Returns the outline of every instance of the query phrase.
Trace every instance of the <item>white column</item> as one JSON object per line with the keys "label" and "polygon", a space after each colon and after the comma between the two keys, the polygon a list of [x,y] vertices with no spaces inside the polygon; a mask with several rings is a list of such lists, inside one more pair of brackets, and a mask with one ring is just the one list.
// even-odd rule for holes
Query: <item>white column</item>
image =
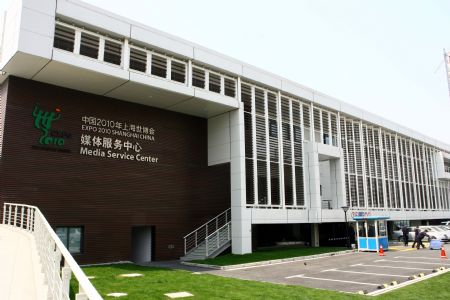
{"label": "white column", "polygon": [[321,207],[320,184],[320,167],[318,155],[318,148],[317,143],[305,143],[304,148],[305,153],[307,156],[307,164],[304,171],[308,172],[308,189],[310,200],[309,207],[309,222],[313,223],[316,222],[321,222]]}
{"label": "white column", "polygon": [[122,66],[124,70],[128,70],[129,68],[130,57],[130,53],[129,40],[127,39],[125,39],[123,44],[122,53]]}
{"label": "white column", "polygon": [[81,31],[77,30],[75,31],[74,44],[74,54],[80,54],[81,37]]}
{"label": "white column", "polygon": [[252,252],[251,223],[251,210],[246,208],[246,198],[245,145],[244,122],[244,114],[242,105],[240,101],[240,87],[241,85],[240,78],[238,78],[238,96],[240,108],[231,112],[230,115],[231,162],[230,170],[231,182],[231,209],[232,231],[232,254],[244,254]]}
{"label": "white column", "polygon": [[192,64],[192,60],[188,60],[187,69],[187,85],[188,87],[192,87],[192,77],[193,71]]}
{"label": "white column", "polygon": [[167,58],[166,61],[166,79],[171,80],[171,74],[172,60],[169,58]]}
{"label": "white column", "polygon": [[209,91],[209,71],[207,70],[205,70],[205,90],[208,91]]}
{"label": "white column", "polygon": [[102,37],[99,38],[99,43],[98,56],[98,60],[103,61],[104,61],[104,57],[105,43],[105,39]]}

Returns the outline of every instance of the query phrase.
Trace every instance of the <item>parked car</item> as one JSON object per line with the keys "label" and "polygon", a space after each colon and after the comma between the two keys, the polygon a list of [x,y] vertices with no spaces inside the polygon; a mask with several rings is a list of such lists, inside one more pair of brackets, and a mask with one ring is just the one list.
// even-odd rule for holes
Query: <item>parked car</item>
{"label": "parked car", "polygon": [[[450,233],[445,230],[446,229],[439,227],[441,226],[419,226],[420,231],[428,230],[427,234],[431,237],[427,240],[434,239],[438,239],[444,242],[448,242],[449,241]],[[403,242],[403,233],[401,229],[399,230],[393,231],[393,232],[392,236],[393,240],[398,240],[399,242]],[[408,227],[409,229],[409,236],[408,240],[410,241],[414,241],[415,237],[415,232],[414,234],[415,227]]]}
{"label": "parked car", "polygon": [[[398,240],[399,242],[403,242],[403,233],[401,227],[399,230],[393,231],[392,235],[392,239],[394,240]],[[415,237],[414,231],[415,227],[408,227],[409,231],[409,241],[414,241]]]}
{"label": "parked car", "polygon": [[427,240],[434,239],[438,239],[444,242],[448,242],[449,238],[449,236],[446,231],[438,226],[419,226],[419,229],[422,231],[426,230],[428,231],[427,234],[431,237]]}
{"label": "parked car", "polygon": [[434,226],[430,226],[436,229],[436,231],[441,232],[443,232],[450,240],[450,227],[448,226],[436,225]]}

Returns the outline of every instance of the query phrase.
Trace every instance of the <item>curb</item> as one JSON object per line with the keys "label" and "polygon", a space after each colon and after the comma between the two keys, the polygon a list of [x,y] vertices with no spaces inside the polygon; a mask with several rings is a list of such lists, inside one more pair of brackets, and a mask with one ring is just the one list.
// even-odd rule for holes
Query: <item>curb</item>
{"label": "curb", "polygon": [[386,284],[380,285],[376,291],[368,293],[365,295],[371,296],[375,296],[383,294],[415,283],[446,273],[450,271],[450,267],[449,269],[442,267],[435,269],[430,274],[426,275],[424,273],[420,273],[410,277],[407,281],[400,283],[394,281],[389,284]]}
{"label": "curb", "polygon": [[221,266],[205,264],[195,263],[183,261],[182,260],[181,264],[191,266],[205,268],[220,270],[231,270],[241,268],[259,266],[265,266],[282,263],[289,262],[302,261],[321,258],[325,257],[336,256],[344,255],[357,252],[357,250],[343,250],[345,251],[332,252],[319,254],[315,255],[294,257],[272,260],[255,262],[251,263],[240,264]]}

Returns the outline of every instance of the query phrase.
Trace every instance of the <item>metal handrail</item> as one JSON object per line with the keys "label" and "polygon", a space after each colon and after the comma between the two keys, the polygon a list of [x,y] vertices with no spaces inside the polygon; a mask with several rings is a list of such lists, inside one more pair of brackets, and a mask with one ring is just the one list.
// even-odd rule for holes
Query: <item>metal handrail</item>
{"label": "metal handrail", "polygon": [[214,232],[225,224],[231,221],[231,208],[229,208],[212,219],[204,224],[200,226],[188,234],[183,237],[184,241],[184,254],[187,254],[191,250],[197,247],[201,242],[205,240],[207,236]]}
{"label": "metal handrail", "polygon": [[79,291],[76,295],[76,299],[82,299],[99,300],[103,299],[86,276],[75,260],[56,234],[39,209],[35,206],[12,203],[4,203],[3,210],[3,218],[2,223],[9,226],[13,226],[28,231],[34,235],[39,256],[42,264],[44,276],[51,295],[50,299],[59,299],[70,300],[69,293],[71,274],[73,273],[79,284]]}
{"label": "metal handrail", "polygon": [[[208,257],[210,253],[209,247],[209,243],[208,243],[212,238],[213,236],[217,236],[216,239],[215,247],[211,249],[214,251],[218,249],[223,245],[230,241],[231,239],[231,222],[228,222],[217,230],[205,238],[206,246],[205,244],[206,257]],[[220,244],[220,235],[221,231],[225,228],[227,228],[227,241],[222,244]]]}

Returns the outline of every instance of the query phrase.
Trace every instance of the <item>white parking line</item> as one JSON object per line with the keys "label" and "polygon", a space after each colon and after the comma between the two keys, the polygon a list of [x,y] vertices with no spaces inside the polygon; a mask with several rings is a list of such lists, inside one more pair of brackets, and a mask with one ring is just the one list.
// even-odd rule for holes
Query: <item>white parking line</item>
{"label": "white parking line", "polygon": [[350,265],[350,267],[360,266],[367,267],[372,267],[389,268],[398,269],[415,270],[424,270],[424,268],[405,267],[392,266],[380,265],[376,265],[364,264],[360,263],[358,264]]}
{"label": "white parking line", "polygon": [[284,264],[300,262],[303,262],[307,260],[312,260],[310,259],[304,259],[306,260],[292,261],[288,261],[275,263],[267,264],[258,265],[243,267],[228,269],[224,270],[227,271],[234,271],[246,269],[250,269],[263,267],[267,267]]}
{"label": "white parking line", "polygon": [[372,283],[368,283],[351,281],[341,280],[333,279],[321,278],[305,276],[302,274],[298,274],[300,275],[295,275],[287,277],[284,278],[288,279],[297,278],[302,278],[315,280],[328,281],[338,282],[345,283],[357,284],[362,285],[379,286],[379,284]]}
{"label": "white parking line", "polygon": [[430,257],[415,257],[401,256],[397,256],[393,258],[401,258],[416,259],[422,259],[437,260],[443,260],[442,258],[438,257],[434,258]]}
{"label": "white parking line", "polygon": [[320,272],[338,272],[347,273],[360,274],[378,276],[396,277],[400,277],[407,278],[410,276],[400,275],[387,274],[377,273],[364,272],[352,271],[342,270],[334,269],[330,269],[328,270],[324,270]]}
{"label": "white parking line", "polygon": [[441,262],[424,262],[406,261],[391,260],[385,259],[379,259],[381,260],[376,260],[373,262],[392,262],[401,263],[418,264],[422,264],[435,265],[439,265],[450,266],[450,264],[446,264]]}
{"label": "white parking line", "polygon": [[267,267],[284,264],[297,263],[303,263],[307,261],[313,260],[317,260],[323,258],[329,258],[342,256],[352,254],[354,254],[354,252],[347,252],[349,253],[345,253],[334,256],[321,256],[309,258],[300,259],[296,260],[283,261],[274,263],[265,264],[248,266],[241,267],[237,268],[227,269],[224,271],[234,271],[246,269],[251,269],[256,268]]}

